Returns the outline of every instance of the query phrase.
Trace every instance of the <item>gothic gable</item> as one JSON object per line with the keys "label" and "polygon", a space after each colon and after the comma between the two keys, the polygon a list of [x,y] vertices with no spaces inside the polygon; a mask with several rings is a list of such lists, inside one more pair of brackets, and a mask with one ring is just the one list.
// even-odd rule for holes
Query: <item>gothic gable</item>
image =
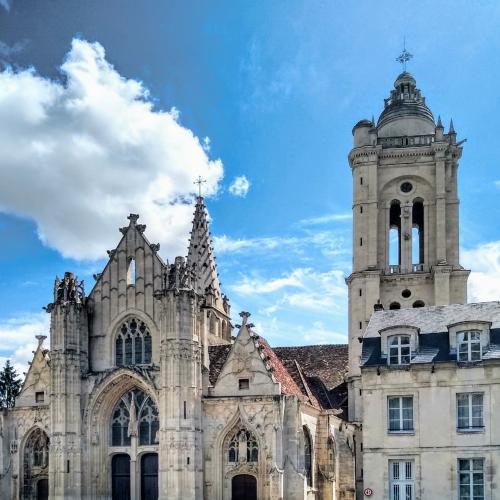
{"label": "gothic gable", "polygon": [[128,218],[130,222],[127,227],[119,228],[123,235],[116,249],[108,251],[109,260],[102,273],[95,275],[96,283],[89,296],[89,303],[92,312],[90,324],[90,365],[92,370],[99,371],[113,366],[113,337],[114,331],[128,315],[132,315],[145,322],[152,332],[156,330],[159,323],[158,305],[153,296],[155,291],[161,289],[164,264],[158,254],[159,244],[151,244],[143,234],[147,226],[137,223],[139,216],[131,213]]}
{"label": "gothic gable", "polygon": [[16,407],[35,406],[42,404],[48,404],[49,400],[50,374],[50,368],[48,360],[48,350],[44,349],[43,342],[46,337],[42,335],[37,335],[38,346],[34,354],[34,356],[20,392],[16,399]]}

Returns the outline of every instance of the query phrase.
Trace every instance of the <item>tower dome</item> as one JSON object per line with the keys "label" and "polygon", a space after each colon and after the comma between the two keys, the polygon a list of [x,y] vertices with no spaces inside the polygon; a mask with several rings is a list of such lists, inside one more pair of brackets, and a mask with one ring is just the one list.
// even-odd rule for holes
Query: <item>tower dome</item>
{"label": "tower dome", "polygon": [[435,132],[435,125],[432,113],[425,103],[425,99],[417,88],[415,79],[409,72],[403,72],[397,78],[394,84],[394,90],[391,90],[390,97],[384,100],[385,106],[377,122],[378,137],[387,137],[418,136],[433,135]]}

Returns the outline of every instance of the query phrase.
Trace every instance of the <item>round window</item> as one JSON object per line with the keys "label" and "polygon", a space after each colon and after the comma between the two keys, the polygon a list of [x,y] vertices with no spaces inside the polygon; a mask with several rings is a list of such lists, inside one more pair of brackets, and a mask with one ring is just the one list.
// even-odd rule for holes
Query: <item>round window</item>
{"label": "round window", "polygon": [[406,290],[403,290],[401,294],[403,298],[409,298],[411,295],[411,291],[408,289],[404,289]]}
{"label": "round window", "polygon": [[403,193],[408,193],[413,189],[413,185],[409,182],[407,181],[401,184],[400,188]]}

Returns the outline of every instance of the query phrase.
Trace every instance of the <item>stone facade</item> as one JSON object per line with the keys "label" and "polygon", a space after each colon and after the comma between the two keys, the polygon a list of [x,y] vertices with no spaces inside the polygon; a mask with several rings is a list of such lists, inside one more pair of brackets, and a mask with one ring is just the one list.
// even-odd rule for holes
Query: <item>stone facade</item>
{"label": "stone facade", "polygon": [[398,76],[378,122],[363,120],[353,128],[354,147],[348,156],[353,176],[353,271],[347,280],[349,291],[349,420],[362,424],[355,434],[358,442],[356,468],[357,498],[423,500],[454,498],[461,500],[499,499],[495,474],[500,462],[500,437],[494,423],[495,405],[500,395],[500,303],[466,304],[468,271],[459,264],[459,211],[457,170],[464,140],[458,142],[452,121],[446,135],[439,117],[436,123],[412,75],[405,72]]}
{"label": "stone facade", "polygon": [[107,252],[110,259],[87,297],[82,283],[70,273],[55,281],[53,301],[45,308],[51,317],[50,350],[45,347],[41,338],[14,409],[1,414],[0,453],[0,497],[12,499],[202,499],[354,499],[355,426],[346,421],[346,388],[347,354],[345,346],[309,346],[306,351],[301,348],[273,348],[254,332],[247,313],[242,313],[237,336],[233,337],[229,301],[221,292],[203,199],[198,197],[187,259],[180,257],[167,264],[158,255],[159,245],[148,242],[138,216],[132,213],[116,248]]}

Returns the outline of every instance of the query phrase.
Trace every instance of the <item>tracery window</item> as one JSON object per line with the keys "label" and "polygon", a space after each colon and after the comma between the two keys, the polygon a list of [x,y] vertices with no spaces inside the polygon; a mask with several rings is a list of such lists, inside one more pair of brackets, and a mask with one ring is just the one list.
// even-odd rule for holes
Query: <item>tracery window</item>
{"label": "tracery window", "polygon": [[249,462],[258,462],[258,444],[254,435],[246,429],[240,429],[230,438],[228,449],[228,463]]}
{"label": "tracery window", "polygon": [[304,455],[304,469],[307,481],[307,486],[312,486],[312,443],[309,431],[305,425],[303,428],[304,447],[303,451]]}
{"label": "tracery window", "polygon": [[139,446],[158,444],[158,436],[159,424],[158,411],[156,406],[152,399],[139,389],[135,389],[123,395],[115,407],[112,417],[111,425],[112,429],[111,436],[111,446],[130,446],[132,437],[135,436],[139,438]]}
{"label": "tracery window", "polygon": [[48,464],[49,440],[47,435],[40,429],[36,429],[30,437],[27,447],[30,451],[29,450],[29,455],[31,455],[32,465],[34,467],[46,468]]}
{"label": "tracery window", "polygon": [[152,341],[150,332],[145,323],[135,318],[130,318],[122,324],[115,341],[115,358],[117,366],[124,366],[150,364],[152,355]]}

